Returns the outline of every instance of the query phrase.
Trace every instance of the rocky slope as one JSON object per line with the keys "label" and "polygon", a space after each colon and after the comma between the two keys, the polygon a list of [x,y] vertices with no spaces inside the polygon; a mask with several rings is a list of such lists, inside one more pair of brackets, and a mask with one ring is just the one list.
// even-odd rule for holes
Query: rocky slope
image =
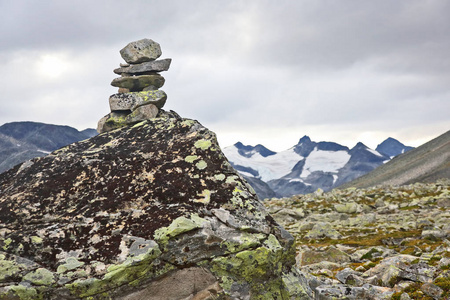
{"label": "rocky slope", "polygon": [[417,182],[434,182],[441,178],[450,178],[450,130],[436,138],[424,144],[417,148],[396,157],[387,163],[379,167],[373,171],[355,180],[342,185],[342,188],[353,187],[363,188],[378,185],[399,185]]}
{"label": "rocky slope", "polygon": [[359,142],[353,149],[331,142],[315,142],[305,135],[299,140],[298,144],[287,150],[276,153],[261,145],[253,146],[244,145],[240,143],[224,148],[224,152],[230,162],[251,184],[261,199],[276,196],[280,197],[313,192],[319,188],[326,191],[359,177],[371,171],[390,160],[394,156],[412,149],[391,138],[387,139],[376,148],[387,153],[385,154],[371,149]]}
{"label": "rocky slope", "polygon": [[0,126],[0,173],[5,171],[17,164],[29,159],[36,157],[41,157],[46,155],[52,151],[72,143],[89,138],[98,133],[93,129],[87,129],[80,132],[74,128],[67,126],[63,126],[48,124],[33,122],[12,122]]}
{"label": "rocky slope", "polygon": [[320,191],[310,194],[278,199],[266,199],[264,203],[275,219],[296,237],[297,263],[300,269],[308,274],[308,281],[317,299],[450,299],[450,180],[443,180],[436,183],[423,184],[419,183],[403,186],[374,187],[365,189],[353,189],[333,190],[327,193]]}
{"label": "rocky slope", "polygon": [[214,134],[195,121],[181,118],[176,113],[160,111],[157,117],[101,134],[90,139],[69,145],[46,156],[27,161],[0,175],[0,299],[181,299],[310,299],[312,293],[303,276],[295,267],[294,238],[274,221],[248,185],[232,168],[221,152]]}

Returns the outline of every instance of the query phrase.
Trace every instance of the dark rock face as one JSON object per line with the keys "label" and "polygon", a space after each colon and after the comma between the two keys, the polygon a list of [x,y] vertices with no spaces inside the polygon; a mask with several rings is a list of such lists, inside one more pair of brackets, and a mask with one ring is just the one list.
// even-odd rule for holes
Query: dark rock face
{"label": "dark rock face", "polygon": [[43,156],[59,148],[67,145],[71,143],[86,139],[96,135],[96,131],[92,129],[87,129],[80,132],[76,129],[71,127],[33,122],[12,122],[0,126],[0,173],[1,173],[18,164],[26,160]]}
{"label": "dark rock face", "polygon": [[188,271],[204,283],[199,289],[186,287],[177,299],[205,295],[221,296],[225,299],[308,299],[308,287],[301,285],[302,276],[293,269],[295,253],[292,237],[270,217],[248,184],[232,168],[221,152],[214,134],[195,121],[181,118],[177,114],[160,111],[158,117],[137,124],[108,132],[58,150],[47,156],[28,161],[0,175],[0,284],[0,299],[77,299],[87,297],[91,299],[138,299],[146,295],[158,295],[169,277],[178,278]]}
{"label": "dark rock face", "polygon": [[376,147],[376,151],[380,152],[380,153],[390,157],[394,157],[401,154],[413,149],[414,149],[414,147],[406,146],[397,140],[390,137],[384,141]]}

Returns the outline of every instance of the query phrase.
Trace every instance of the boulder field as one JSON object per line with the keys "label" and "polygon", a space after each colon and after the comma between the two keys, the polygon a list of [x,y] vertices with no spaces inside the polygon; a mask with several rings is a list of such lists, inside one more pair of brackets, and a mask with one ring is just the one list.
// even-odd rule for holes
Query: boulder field
{"label": "boulder field", "polygon": [[100,134],[90,139],[69,145],[46,156],[25,162],[0,175],[0,299],[255,299],[310,299],[312,295],[303,275],[295,267],[295,247],[293,237],[273,220],[250,187],[230,165],[220,150],[215,135],[196,121],[179,117],[176,113],[160,110],[155,118]]}
{"label": "boulder field", "polygon": [[297,265],[305,275],[316,299],[391,299],[395,300],[420,299],[450,299],[450,182],[449,179],[427,184],[419,183],[402,186],[377,186],[365,189],[350,188],[341,190],[336,189],[326,193],[320,190],[311,194],[294,196],[289,198],[269,199],[264,202],[272,216],[292,234],[296,237]]}

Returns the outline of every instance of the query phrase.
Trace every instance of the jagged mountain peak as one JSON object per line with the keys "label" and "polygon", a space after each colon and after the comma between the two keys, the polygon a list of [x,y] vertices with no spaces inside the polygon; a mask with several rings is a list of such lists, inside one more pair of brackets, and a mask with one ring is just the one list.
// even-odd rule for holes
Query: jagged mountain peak
{"label": "jagged mountain peak", "polygon": [[252,156],[256,153],[259,153],[261,156],[266,157],[277,154],[276,153],[276,152],[270,150],[264,146],[260,144],[255,145],[257,146],[245,145],[240,142],[238,142],[233,145],[238,149],[239,154],[243,156],[248,158]]}
{"label": "jagged mountain peak", "polygon": [[379,152],[387,156],[392,157],[393,157],[408,151],[414,149],[414,147],[406,146],[402,143],[395,139],[391,137],[389,137],[377,146],[376,149]]}
{"label": "jagged mountain peak", "polygon": [[299,140],[298,144],[307,143],[311,143],[311,140],[309,136],[305,135]]}

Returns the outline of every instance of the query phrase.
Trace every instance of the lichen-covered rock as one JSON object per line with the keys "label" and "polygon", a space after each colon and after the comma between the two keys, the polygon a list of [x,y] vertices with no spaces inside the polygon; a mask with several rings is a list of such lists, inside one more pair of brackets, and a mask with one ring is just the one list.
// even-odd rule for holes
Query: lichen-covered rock
{"label": "lichen-covered rock", "polygon": [[131,92],[136,91],[142,91],[145,87],[149,90],[156,90],[160,88],[164,85],[165,81],[164,77],[158,74],[154,74],[150,75],[144,75],[124,77],[115,78],[111,83],[112,86],[129,89]]}
{"label": "lichen-covered rock", "polygon": [[129,110],[133,111],[137,107],[146,104],[154,104],[157,108],[161,109],[164,105],[167,99],[167,96],[165,92],[161,90],[156,90],[154,91],[147,91],[126,93],[122,93],[114,94],[110,96],[109,101],[111,111],[116,111]]}
{"label": "lichen-covered rock", "polygon": [[311,293],[306,280],[295,268],[294,239],[270,217],[249,186],[230,165],[220,150],[214,134],[195,121],[181,118],[174,113],[160,112],[157,117],[132,126],[106,132],[88,140],[67,146],[48,155],[19,165],[0,176],[0,299],[205,299],[216,297],[220,299],[310,299]]}
{"label": "lichen-covered rock", "polygon": [[171,59],[164,59],[160,60],[157,60],[133,65],[129,65],[125,67],[118,68],[113,71],[120,76],[123,72],[124,73],[135,75],[139,75],[148,72],[158,72],[167,71],[169,68],[171,63]]}
{"label": "lichen-covered rock", "polygon": [[120,51],[121,56],[127,63],[131,64],[135,64],[145,62],[152,61],[156,59],[161,56],[162,52],[159,44],[151,39],[143,39],[130,43],[122,49]]}

